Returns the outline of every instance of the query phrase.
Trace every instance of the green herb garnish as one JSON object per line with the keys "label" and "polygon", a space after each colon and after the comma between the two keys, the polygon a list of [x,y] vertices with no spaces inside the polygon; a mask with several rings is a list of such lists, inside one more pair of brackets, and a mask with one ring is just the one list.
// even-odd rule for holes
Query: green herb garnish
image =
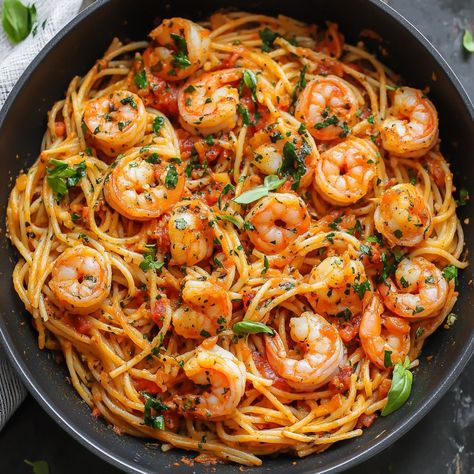
{"label": "green herb garnish", "polygon": [[232,329],[235,334],[242,335],[264,333],[268,334],[272,336],[274,335],[274,330],[265,324],[260,322],[252,321],[241,321],[233,325]]}
{"label": "green herb garnish", "polygon": [[233,201],[239,204],[248,204],[258,200],[268,195],[270,191],[274,190],[281,186],[286,180],[286,178],[281,179],[274,175],[270,175],[265,177],[264,184],[251,189],[233,199]]}
{"label": "green herb garnish", "polygon": [[408,358],[406,358],[403,364],[396,364],[393,371],[391,388],[389,390],[387,403],[381,414],[382,416],[386,416],[397,410],[408,400],[411,390],[413,379],[413,375],[409,369],[408,369],[410,362]]}

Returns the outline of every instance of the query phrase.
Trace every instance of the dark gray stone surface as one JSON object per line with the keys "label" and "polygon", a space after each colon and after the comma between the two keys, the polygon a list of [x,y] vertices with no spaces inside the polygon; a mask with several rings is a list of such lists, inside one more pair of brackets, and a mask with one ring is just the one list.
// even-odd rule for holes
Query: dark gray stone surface
{"label": "dark gray stone surface", "polygon": [[[411,474],[461,474],[474,472],[474,360],[472,360],[459,379],[448,393],[428,415],[413,429],[388,449],[356,468],[348,471],[352,474],[380,473]],[[51,474],[80,474],[89,473],[116,474],[120,471],[110,466],[88,451],[56,425],[32,398],[29,397],[0,434],[0,473],[32,473],[31,469],[22,460],[47,460],[51,469]],[[466,54],[461,46],[463,30],[468,27],[474,32],[474,0],[387,0],[389,4],[409,19],[438,49],[457,74],[471,98],[474,98],[474,54]]]}

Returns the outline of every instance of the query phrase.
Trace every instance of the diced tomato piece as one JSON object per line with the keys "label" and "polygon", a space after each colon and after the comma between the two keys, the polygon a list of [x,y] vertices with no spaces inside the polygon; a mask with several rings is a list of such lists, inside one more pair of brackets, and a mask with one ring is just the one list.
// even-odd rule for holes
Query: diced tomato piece
{"label": "diced tomato piece", "polygon": [[377,418],[378,416],[375,414],[369,414],[371,415],[366,414],[362,414],[358,419],[357,423],[355,427],[356,429],[360,429],[364,427],[367,428],[371,426]]}
{"label": "diced tomato piece", "polygon": [[135,389],[139,392],[146,392],[151,394],[155,394],[163,392],[162,391],[155,382],[145,379],[139,378],[141,379],[133,379],[133,383],[135,387]]}
{"label": "diced tomato piece", "polygon": [[74,315],[73,318],[73,325],[76,331],[80,333],[81,334],[88,334],[92,326],[91,322],[89,320],[86,316],[78,315]]}
{"label": "diced tomato piece", "polygon": [[248,310],[247,309],[252,299],[255,297],[256,293],[255,291],[249,291],[251,292],[244,293],[243,296],[243,302],[244,310]]}
{"label": "diced tomato piece", "polygon": [[256,351],[252,351],[252,357],[259,372],[261,372],[264,377],[273,381],[273,386],[279,389],[284,390],[290,390],[290,388],[286,381],[275,372],[265,356]]}
{"label": "diced tomato piece", "polygon": [[168,300],[164,298],[157,299],[153,307],[150,314],[153,321],[160,327],[162,326],[164,317],[165,317],[167,306],[169,304]]}
{"label": "diced tomato piece", "polygon": [[347,365],[340,368],[338,373],[329,383],[330,388],[340,393],[342,393],[348,390],[350,386],[350,379],[353,372],[353,367]]}
{"label": "diced tomato piece", "polygon": [[391,387],[392,381],[391,379],[384,379],[378,388],[379,398],[382,399],[386,397]]}
{"label": "diced tomato piece", "polygon": [[232,68],[234,67],[236,62],[240,56],[240,52],[233,52],[228,58],[223,61],[219,67],[219,69],[223,69]]}

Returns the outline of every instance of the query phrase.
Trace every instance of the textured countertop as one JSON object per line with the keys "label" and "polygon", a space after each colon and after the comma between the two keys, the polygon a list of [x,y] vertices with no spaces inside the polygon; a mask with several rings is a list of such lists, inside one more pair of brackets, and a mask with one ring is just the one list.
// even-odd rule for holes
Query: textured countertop
{"label": "textured countertop", "polygon": [[[437,405],[419,424],[392,446],[370,460],[347,472],[351,474],[372,473],[461,474],[474,472],[474,360],[470,361],[462,375],[451,389]],[[30,396],[0,434],[0,473],[32,473],[31,469],[22,460],[47,460],[52,474],[82,474],[86,473],[119,474],[119,470],[105,463],[83,447],[59,427]],[[389,4],[411,21],[438,49],[461,80],[470,97],[474,100],[474,54],[468,55],[462,49],[462,32],[467,26],[474,32],[474,0],[386,0]]]}

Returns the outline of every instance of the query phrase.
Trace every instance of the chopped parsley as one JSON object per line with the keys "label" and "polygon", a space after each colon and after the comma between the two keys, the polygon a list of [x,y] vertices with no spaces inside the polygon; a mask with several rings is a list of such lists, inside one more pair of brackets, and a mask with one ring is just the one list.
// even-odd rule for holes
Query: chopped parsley
{"label": "chopped parsley", "polygon": [[366,280],[361,283],[353,283],[352,287],[361,300],[362,300],[366,292],[366,291],[370,291],[371,287],[370,280]]}
{"label": "chopped parsley", "polygon": [[152,129],[155,134],[158,134],[163,126],[165,122],[164,118],[161,116],[156,116],[152,124]]}
{"label": "chopped parsley", "polygon": [[136,85],[139,89],[143,89],[147,87],[148,86],[148,82],[146,72],[143,68],[141,71],[137,72],[134,78],[134,81]]}
{"label": "chopped parsley", "polygon": [[457,267],[453,265],[449,265],[444,268],[442,273],[443,273],[444,278],[448,281],[450,281],[454,279],[456,284],[458,283],[458,269]]}
{"label": "chopped parsley", "polygon": [[137,104],[136,104],[134,99],[133,96],[129,96],[119,101],[124,105],[125,105],[129,104],[133,109],[137,109]]}
{"label": "chopped parsley", "polygon": [[167,189],[175,189],[177,185],[178,181],[178,172],[176,168],[173,164],[169,164],[167,167],[167,172],[165,178],[164,184]]}
{"label": "chopped parsley", "polygon": [[[162,402],[160,398],[155,398],[152,394],[145,392],[140,392],[145,401],[144,406],[144,421],[145,425],[149,426],[155,429],[162,430],[166,429],[164,416],[160,412],[164,411],[169,410],[169,407]],[[152,416],[152,409],[155,410],[156,414]]]}
{"label": "chopped parsley", "polygon": [[290,176],[293,178],[294,182],[291,187],[293,190],[297,190],[299,186],[301,178],[303,177],[306,172],[305,158],[311,153],[311,146],[303,139],[301,147],[298,150],[293,142],[287,141],[283,148],[283,161],[278,173],[284,176]]}
{"label": "chopped parsley", "polygon": [[65,195],[68,191],[68,189],[77,185],[81,178],[85,176],[86,165],[85,161],[71,168],[66,162],[60,160],[52,159],[48,163],[54,166],[47,168],[47,180],[50,187],[56,195],[56,201],[59,202]]}
{"label": "chopped parsley", "polygon": [[172,65],[177,68],[182,69],[191,66],[191,62],[188,56],[188,50],[186,41],[184,37],[171,33],[170,36],[173,40],[177,49],[177,52],[173,53]]}
{"label": "chopped parsley", "polygon": [[269,28],[266,27],[258,33],[262,41],[262,48],[261,48],[263,52],[269,52],[273,49],[274,45],[274,41],[280,36],[280,34],[269,29]]}

